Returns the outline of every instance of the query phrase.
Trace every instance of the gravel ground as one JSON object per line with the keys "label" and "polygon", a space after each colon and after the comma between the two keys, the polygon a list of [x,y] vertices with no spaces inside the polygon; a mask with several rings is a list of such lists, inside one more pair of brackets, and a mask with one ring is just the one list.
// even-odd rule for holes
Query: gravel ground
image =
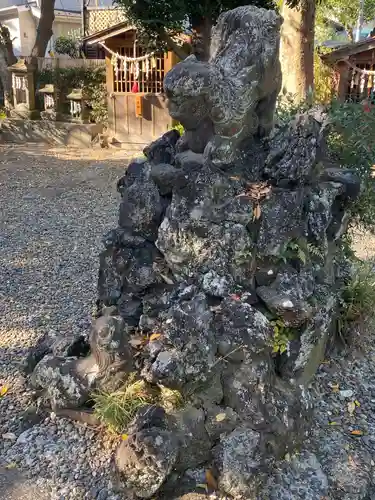
{"label": "gravel ground", "polygon": [[[72,333],[87,333],[91,322],[90,312],[95,301],[100,241],[103,234],[116,225],[118,202],[115,186],[128,161],[122,151],[78,151],[27,146],[0,147],[0,251],[0,388],[6,386],[8,391],[0,400],[0,500],[74,500],[78,499],[117,500],[126,498],[116,495],[110,471],[110,457],[116,443],[95,429],[41,412],[36,407],[34,395],[26,386],[20,367],[27,349],[45,334],[56,336]],[[374,477],[373,466],[375,458],[375,393],[373,389],[373,379],[375,372],[375,348],[370,336],[367,342],[360,342],[366,349],[353,352],[343,360],[338,355],[322,366],[313,385],[317,396],[316,425],[309,447],[314,449],[330,482],[332,494],[324,498],[350,500],[363,498],[375,500],[375,491],[366,496]],[[373,258],[375,254],[375,238],[357,232],[354,237],[356,253],[363,258]],[[359,429],[359,435],[350,434]]]}
{"label": "gravel ground", "polygon": [[[63,499],[93,498],[102,500],[116,498],[111,493],[111,483],[108,471],[111,442],[106,449],[94,430],[59,418],[51,418],[36,411],[32,394],[27,388],[18,366],[28,347],[32,345],[45,333],[54,336],[75,332],[87,332],[91,322],[90,312],[95,301],[100,243],[103,234],[116,225],[118,202],[116,183],[128,161],[123,151],[76,151],[29,146],[0,147],[0,197],[1,203],[0,238],[0,386],[8,386],[8,393],[0,399],[0,448],[3,479],[0,483],[0,498],[36,498],[34,487],[38,488],[38,498]],[[25,480],[23,487],[29,497],[15,492]],[[21,471],[22,480],[14,474],[14,470]],[[3,480],[8,470],[9,481]]]}

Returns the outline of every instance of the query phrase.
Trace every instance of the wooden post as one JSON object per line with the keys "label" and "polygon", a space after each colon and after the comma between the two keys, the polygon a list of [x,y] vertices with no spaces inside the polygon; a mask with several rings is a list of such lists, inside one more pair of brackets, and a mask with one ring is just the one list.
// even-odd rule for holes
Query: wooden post
{"label": "wooden post", "polygon": [[348,89],[349,81],[349,66],[344,62],[340,62],[338,65],[339,78],[338,89],[338,99],[341,103],[345,101]]}

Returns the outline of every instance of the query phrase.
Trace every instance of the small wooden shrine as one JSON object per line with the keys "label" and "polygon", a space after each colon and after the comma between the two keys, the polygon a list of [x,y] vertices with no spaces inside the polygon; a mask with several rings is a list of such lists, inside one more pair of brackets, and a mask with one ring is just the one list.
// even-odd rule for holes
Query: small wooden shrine
{"label": "small wooden shrine", "polygon": [[106,54],[106,83],[108,99],[108,125],[109,131],[119,142],[128,142],[136,144],[143,144],[151,141],[165,132],[173,126],[173,122],[166,108],[166,101],[163,92],[163,86],[164,76],[179,59],[171,52],[154,52],[150,51],[138,43],[136,29],[124,21],[116,25],[86,37],[84,41],[88,46],[97,45],[103,48]]}
{"label": "small wooden shrine", "polygon": [[340,101],[347,101],[360,102],[364,100],[368,100],[375,101],[375,38],[369,38],[360,42],[343,45],[327,54],[321,55],[322,61],[334,69],[338,74],[337,96]]}

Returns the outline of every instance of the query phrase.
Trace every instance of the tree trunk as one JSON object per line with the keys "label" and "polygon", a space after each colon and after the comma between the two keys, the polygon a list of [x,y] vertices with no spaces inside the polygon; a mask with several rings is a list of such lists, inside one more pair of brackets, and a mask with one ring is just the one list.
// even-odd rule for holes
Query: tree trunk
{"label": "tree trunk", "polygon": [[284,2],[282,13],[284,20],[281,35],[281,63],[283,74],[283,90],[294,95],[297,103],[307,99],[313,90],[314,80],[314,37],[316,0],[301,0],[298,8],[291,8]]}
{"label": "tree trunk", "polygon": [[211,19],[206,17],[202,18],[192,19],[192,31],[193,29],[192,46],[193,52],[199,60],[206,61],[208,60],[210,55],[211,33],[213,24]]}
{"label": "tree trunk", "polygon": [[53,33],[52,28],[53,23],[54,19],[54,12],[55,0],[41,0],[41,16],[38,24],[36,38],[31,54],[32,58],[41,57],[45,57],[46,50],[50,39]]}

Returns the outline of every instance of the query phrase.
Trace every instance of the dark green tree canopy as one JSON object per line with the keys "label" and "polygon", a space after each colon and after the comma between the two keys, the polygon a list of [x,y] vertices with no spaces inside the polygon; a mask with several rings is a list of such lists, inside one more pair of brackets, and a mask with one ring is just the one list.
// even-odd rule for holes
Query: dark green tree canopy
{"label": "dark green tree canopy", "polygon": [[184,54],[184,50],[177,42],[175,46],[173,38],[183,33],[199,34],[203,37],[207,38],[210,28],[221,12],[243,5],[251,4],[269,9],[275,7],[274,0],[218,0],[214,1],[206,0],[117,0],[118,5],[123,9],[128,19],[136,26],[140,36],[147,45],[173,49],[181,58]]}

